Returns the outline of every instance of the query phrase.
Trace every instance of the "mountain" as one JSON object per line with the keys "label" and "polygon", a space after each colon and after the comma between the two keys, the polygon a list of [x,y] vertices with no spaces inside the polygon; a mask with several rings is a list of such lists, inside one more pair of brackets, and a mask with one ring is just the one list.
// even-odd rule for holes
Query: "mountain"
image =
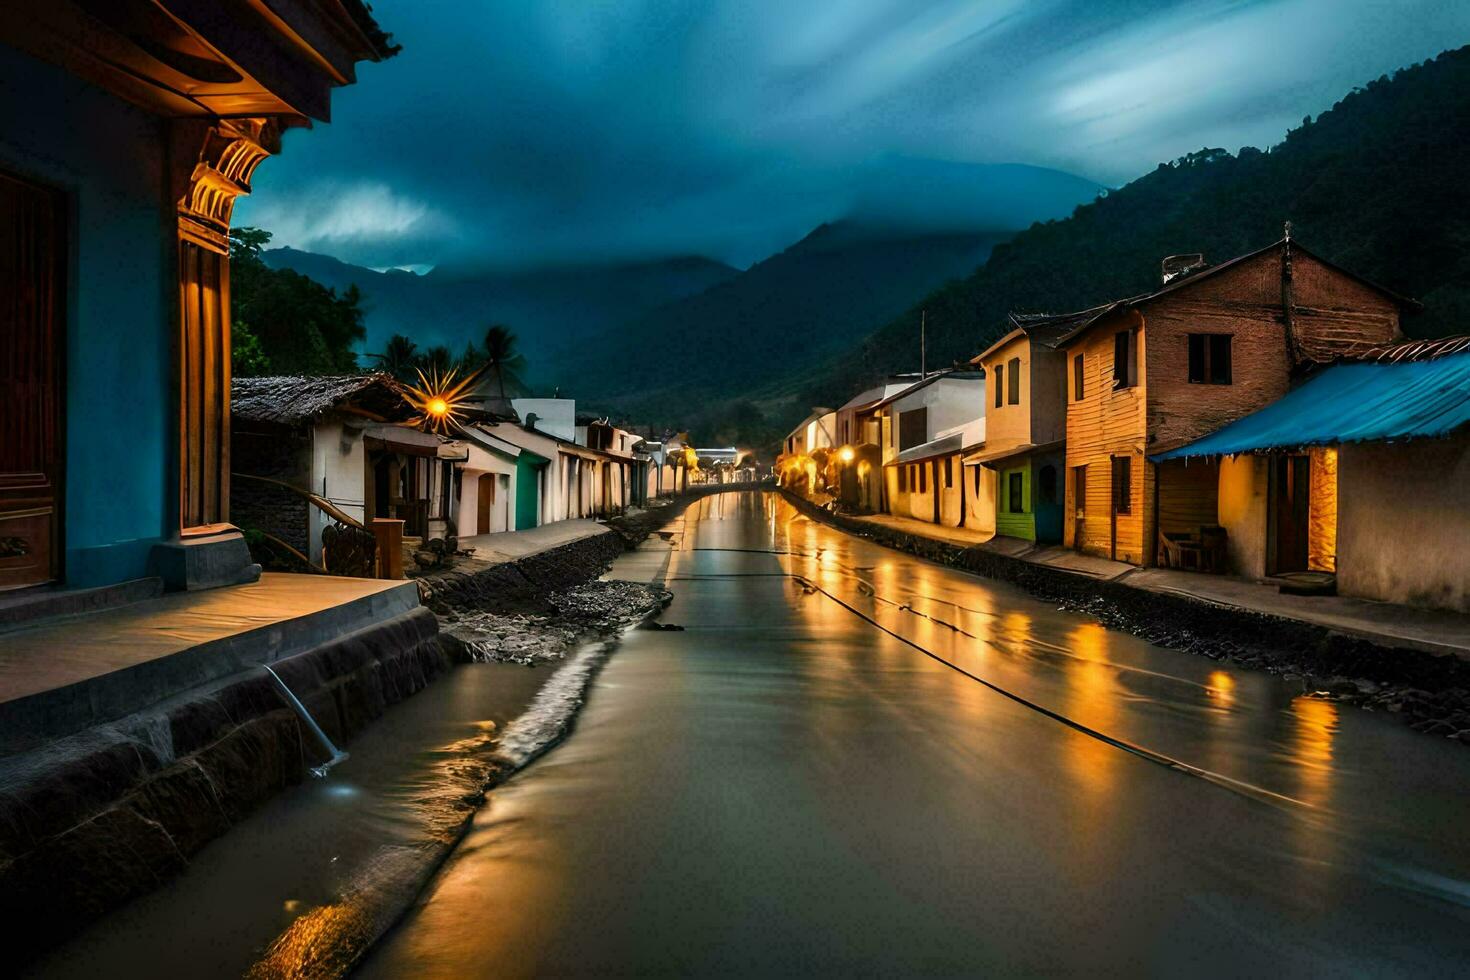
{"label": "mountain", "polygon": [[1268,151],[1205,149],[1165,165],[1061,219],[1036,225],[994,248],[985,264],[969,276],[936,289],[895,316],[863,342],[836,354],[823,368],[791,414],[799,417],[801,405],[837,401],[889,370],[911,367],[912,330],[920,311],[926,309],[934,363],[969,357],[1006,331],[1009,311],[1072,311],[1157,287],[1162,256],[1203,251],[1207,260],[1221,261],[1279,240],[1286,220],[1292,221],[1294,236],[1314,251],[1371,280],[1422,300],[1425,312],[1405,319],[1404,330],[1415,337],[1470,332],[1470,149],[1470,50],[1467,46],[1359,87],[1314,121],[1309,118]]}
{"label": "mountain", "polygon": [[[859,340],[929,289],[973,269],[1006,233],[913,233],[842,221],[822,225],[791,247],[706,290],[637,316],[557,357],[563,382],[580,398],[633,417],[678,424],[689,408],[771,387],[776,378],[799,378],[844,346]],[[917,320],[913,345],[917,362]]]}
{"label": "mountain", "polygon": [[706,258],[687,257],[653,261],[557,266],[519,270],[459,268],[436,269],[422,275],[402,270],[375,271],[327,256],[288,248],[261,251],[261,258],[270,268],[289,268],[340,292],[355,283],[361,291],[367,331],[366,351],[381,351],[388,337],[398,332],[411,338],[422,348],[444,343],[456,354],[469,342],[480,343],[489,324],[503,323],[515,330],[534,377],[546,370],[550,353],[653,308],[696,293],[738,275],[737,269]]}

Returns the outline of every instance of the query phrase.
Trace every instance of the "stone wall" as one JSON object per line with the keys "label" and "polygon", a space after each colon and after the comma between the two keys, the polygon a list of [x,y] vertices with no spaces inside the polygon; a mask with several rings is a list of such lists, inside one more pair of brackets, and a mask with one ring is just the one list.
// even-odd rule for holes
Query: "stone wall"
{"label": "stone wall", "polygon": [[[309,767],[324,762],[324,754],[263,670],[256,669],[191,692],[124,719],[0,763],[0,911],[12,937],[8,953],[19,960],[65,938],[105,912],[152,889],[183,869],[191,856],[276,793],[300,781]],[[275,669],[335,743],[342,744],[395,703],[419,691],[450,664],[439,642],[437,620],[421,608],[274,664]]]}

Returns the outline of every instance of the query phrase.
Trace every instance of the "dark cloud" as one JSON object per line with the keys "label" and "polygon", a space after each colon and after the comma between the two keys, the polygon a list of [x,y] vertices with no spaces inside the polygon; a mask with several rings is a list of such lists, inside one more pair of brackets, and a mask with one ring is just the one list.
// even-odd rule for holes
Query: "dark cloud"
{"label": "dark cloud", "polygon": [[260,168],[255,198],[241,203],[236,220],[271,228],[280,242],[377,267],[467,261],[510,263],[700,253],[744,265],[855,208],[898,219],[911,201],[914,222],[974,221],[1023,223],[1070,207],[1044,172],[962,165],[1027,164],[1115,185],[1199,146],[1265,145],[1360,82],[1460,43],[1470,34],[1470,3],[1416,0],[1388,4],[1342,0],[985,0],[883,0],[654,2],[377,0],[374,13],[404,46],[398,58],[360,69],[358,84],[335,94],[332,125],[287,136],[284,154]]}

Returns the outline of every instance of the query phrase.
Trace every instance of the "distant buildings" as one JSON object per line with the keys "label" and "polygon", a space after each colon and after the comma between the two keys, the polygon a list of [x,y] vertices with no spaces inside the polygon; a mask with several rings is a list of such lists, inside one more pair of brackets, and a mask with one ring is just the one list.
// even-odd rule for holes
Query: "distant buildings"
{"label": "distant buildings", "polygon": [[884,513],[937,525],[983,529],[1039,547],[1058,546],[1137,565],[1163,565],[1283,582],[1300,573],[1317,573],[1321,581],[1291,580],[1291,588],[1323,588],[1395,602],[1470,610],[1470,523],[1463,506],[1470,489],[1470,338],[1406,343],[1399,319],[1419,306],[1333,264],[1289,238],[1212,267],[1199,254],[1164,259],[1160,288],[1073,314],[1012,314],[1009,331],[972,360],[975,371],[899,377],[855,395],[834,412],[818,408],[787,436],[776,470],[783,487],[855,513]]}

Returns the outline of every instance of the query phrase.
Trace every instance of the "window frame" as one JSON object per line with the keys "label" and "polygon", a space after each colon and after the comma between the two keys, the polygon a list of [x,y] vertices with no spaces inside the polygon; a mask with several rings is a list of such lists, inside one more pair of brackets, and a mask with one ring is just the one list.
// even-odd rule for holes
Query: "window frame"
{"label": "window frame", "polygon": [[1187,336],[1186,378],[1190,384],[1229,386],[1233,384],[1233,334],[1212,332],[1190,332]]}
{"label": "window frame", "polygon": [[1025,474],[1020,470],[1014,470],[1007,473],[1007,491],[1006,512],[1012,514],[1025,514]]}
{"label": "window frame", "polygon": [[[1137,387],[1137,331],[1133,327],[1114,332],[1113,391]],[[1122,353],[1120,357],[1120,346]]]}
{"label": "window frame", "polygon": [[1131,514],[1132,464],[1132,455],[1116,455],[1111,457],[1110,480],[1110,492],[1112,496],[1113,513],[1120,516]]}

